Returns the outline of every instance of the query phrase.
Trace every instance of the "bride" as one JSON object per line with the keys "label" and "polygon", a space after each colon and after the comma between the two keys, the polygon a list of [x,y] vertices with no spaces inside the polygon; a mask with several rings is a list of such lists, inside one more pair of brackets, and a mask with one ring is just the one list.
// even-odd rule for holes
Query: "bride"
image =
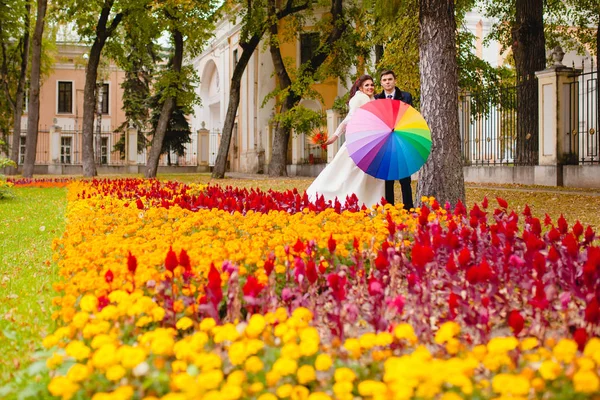
{"label": "bride", "polygon": [[[310,201],[315,202],[319,196],[323,196],[325,201],[335,201],[336,197],[342,204],[352,193],[356,195],[360,203],[368,207],[380,202],[385,193],[385,181],[372,177],[361,170],[350,157],[345,142],[339,149],[334,158],[312,183],[306,192]],[[348,114],[325,144],[329,145],[337,140],[341,134],[345,133],[347,123],[359,107],[373,100],[374,88],[374,79],[368,75],[362,75],[354,84],[350,91],[349,110]]]}

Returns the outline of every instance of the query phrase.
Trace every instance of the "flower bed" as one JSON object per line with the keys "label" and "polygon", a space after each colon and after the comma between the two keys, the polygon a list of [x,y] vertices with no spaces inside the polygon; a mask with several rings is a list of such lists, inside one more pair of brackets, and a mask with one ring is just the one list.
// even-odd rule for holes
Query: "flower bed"
{"label": "flower bed", "polygon": [[526,208],[520,217],[500,198],[496,210],[488,211],[487,201],[468,210],[461,205],[451,212],[428,198],[415,216],[388,205],[369,210],[357,207],[355,198],[332,206],[322,202],[312,206],[299,192],[268,192],[130,179],[81,181],[70,184],[67,233],[54,246],[62,280],[55,284],[57,330],[43,341],[45,346],[56,350],[47,363],[53,377],[48,389],[54,396],[96,398],[254,398],[258,399],[395,398],[535,398],[540,396],[570,398],[599,394],[598,366],[600,362],[599,312],[600,249],[594,244],[596,232],[577,223],[570,227],[564,219],[539,221]]}

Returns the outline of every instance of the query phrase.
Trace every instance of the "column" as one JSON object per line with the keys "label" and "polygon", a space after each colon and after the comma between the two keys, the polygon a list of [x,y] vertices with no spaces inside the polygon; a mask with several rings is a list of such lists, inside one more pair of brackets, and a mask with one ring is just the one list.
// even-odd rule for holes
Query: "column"
{"label": "column", "polygon": [[49,130],[50,140],[50,162],[48,168],[48,173],[54,175],[58,175],[62,174],[62,166],[60,158],[61,152],[61,138],[62,128],[58,126],[52,125]]}
{"label": "column", "polygon": [[127,130],[126,137],[126,161],[127,169],[129,173],[138,173],[137,163],[138,147],[137,149],[138,137],[137,139],[138,132],[137,128],[133,126],[129,126]]}
{"label": "column", "polygon": [[[330,109],[326,111],[327,113],[327,126],[328,136],[333,135],[339,124],[341,122],[339,112],[336,110]],[[332,161],[340,147],[341,146],[340,139],[327,146],[327,159],[328,163]]]}
{"label": "column", "polygon": [[577,139],[571,133],[571,128],[569,124],[570,101],[573,78],[579,75],[582,71],[562,65],[561,49],[557,46],[552,53],[556,63],[551,67],[535,73],[538,79],[539,111],[539,166],[555,166],[561,164],[568,152],[573,148],[577,149],[577,143],[569,142]]}
{"label": "column", "polygon": [[207,170],[209,163],[209,130],[204,127],[204,121],[202,124],[202,128],[197,131],[198,136],[197,145],[197,166],[198,171],[203,170],[201,171]]}

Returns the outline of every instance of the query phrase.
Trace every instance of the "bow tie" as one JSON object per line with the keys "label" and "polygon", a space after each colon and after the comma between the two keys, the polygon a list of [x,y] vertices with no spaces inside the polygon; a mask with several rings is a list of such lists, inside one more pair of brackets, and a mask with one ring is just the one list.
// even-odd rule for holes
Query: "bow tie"
{"label": "bow tie", "polygon": [[391,95],[387,95],[387,97],[386,95],[387,99],[391,99],[394,97]]}

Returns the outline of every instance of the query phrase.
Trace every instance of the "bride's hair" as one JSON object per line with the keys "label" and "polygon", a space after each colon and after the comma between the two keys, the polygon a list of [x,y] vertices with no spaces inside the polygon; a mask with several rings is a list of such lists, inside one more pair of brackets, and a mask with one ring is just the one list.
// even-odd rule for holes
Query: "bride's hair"
{"label": "bride's hair", "polygon": [[369,75],[364,75],[360,76],[354,83],[350,90],[350,92],[348,101],[352,98],[363,84],[365,81],[370,80],[374,82],[374,79]]}

